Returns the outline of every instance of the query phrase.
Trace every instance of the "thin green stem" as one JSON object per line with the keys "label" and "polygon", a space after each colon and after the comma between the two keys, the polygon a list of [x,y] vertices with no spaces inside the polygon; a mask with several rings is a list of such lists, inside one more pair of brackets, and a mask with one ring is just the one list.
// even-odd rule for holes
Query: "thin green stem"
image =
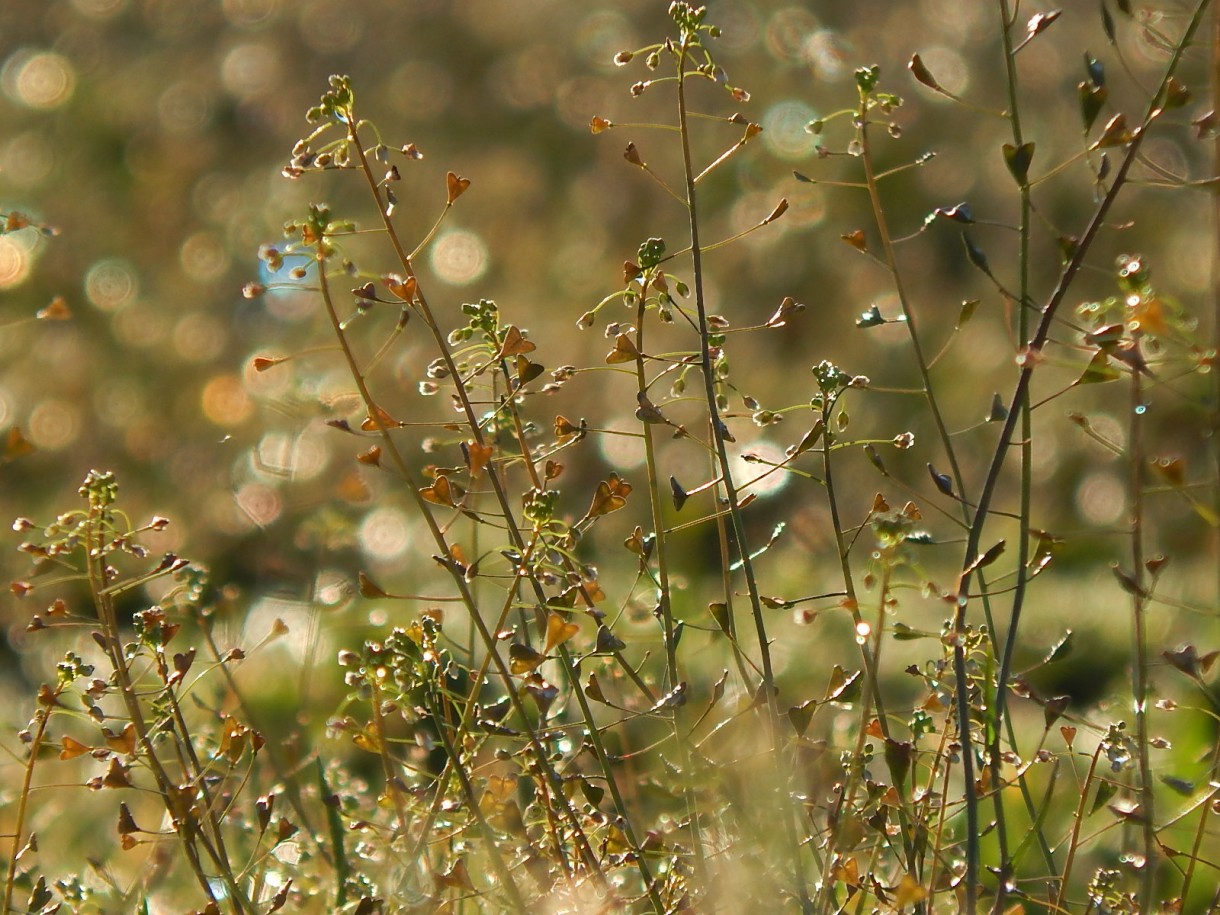
{"label": "thin green stem", "polygon": [[[645,451],[645,464],[648,482],[649,498],[660,594],[658,599],[665,651],[668,688],[673,690],[681,682],[677,656],[677,640],[672,609],[668,540],[664,527],[663,506],[652,424],[642,423]],[[690,826],[697,873],[706,887],[706,867],[699,807],[692,778],[684,778],[684,794]],[[645,370],[645,332],[647,312],[645,294],[648,284],[644,282],[637,308],[637,331],[636,348],[640,355],[635,360],[638,397],[648,399],[648,385]],[[672,724],[674,739],[678,748],[680,769],[685,773],[690,774],[691,756],[683,725],[682,706],[674,710]],[[617,800],[617,785],[612,785]]]}
{"label": "thin green stem", "polygon": [[[859,110],[861,159],[864,163],[865,183],[881,243],[883,260],[899,301],[926,402],[952,474],[957,492],[965,497],[965,480],[932,381],[931,365],[925,354],[919,331],[919,319],[912,308],[894,249],[893,237],[877,183],[869,131],[869,94],[861,89]],[[975,874],[967,875],[965,912],[973,915],[977,907],[978,803],[974,774],[974,761],[969,757],[970,737],[963,736],[964,789],[966,797],[966,851],[967,871],[972,860],[975,864]],[[953,643],[954,675],[958,681],[958,723],[962,731],[970,731],[969,690],[966,686],[965,640],[958,638]],[[969,510],[964,499],[959,502],[964,523],[970,523]],[[983,603],[991,631],[991,609],[985,599]],[[1000,835],[1005,831],[1000,821]]]}
{"label": "thin green stem", "polygon": [[1086,816],[1085,810],[1090,788],[1103,747],[1099,745],[1092,755],[1088,772],[1081,790],[1081,797],[1074,815],[1071,832],[1067,845],[1067,854],[1063,870],[1057,882],[1056,896],[1051,911],[1057,912],[1064,911],[1064,898],[1080,845],[1080,832]]}
{"label": "thin green stem", "polygon": [[[382,774],[385,784],[385,793],[393,805],[397,819],[397,828],[399,832],[405,831],[408,819],[406,807],[395,768],[397,764],[389,752],[389,742],[384,711],[384,701],[381,688],[375,677],[370,677],[368,681],[370,688],[370,706],[373,731],[377,756],[382,768]],[[437,730],[444,731],[443,724],[438,723]]]}
{"label": "thin green stem", "polygon": [[[525,913],[529,910],[513,877],[495,841],[493,828],[487,821],[466,769],[462,763],[458,748],[453,742],[447,728],[441,724],[436,729],[449,758],[456,761],[453,768],[457,775],[468,809],[478,824],[482,834],[488,837],[486,847],[497,877],[507,894],[510,905],[517,912]],[[434,696],[430,696],[433,717],[439,722],[445,721],[445,714]]]}
{"label": "thin green stem", "polygon": [[[414,474],[381,418],[381,414],[347,339],[333,302],[326,273],[325,240],[320,240],[317,251],[319,286],[325,308],[354,382],[395,468],[405,483],[441,557],[451,556],[448,541],[415,482]],[[529,717],[508,666],[498,648],[498,643],[482,618],[463,572],[454,561],[445,561],[444,565],[475,624],[485,651],[489,654],[514,709],[524,722]],[[528,727],[527,734],[540,766],[571,827],[574,840],[583,862],[600,884],[607,885],[606,877],[570,803],[562,791],[562,784],[536,731]],[[480,435],[476,419],[471,424],[472,434]],[[468,397],[463,396],[466,408],[473,416]],[[362,146],[357,145],[362,161],[364,157]],[[487,469],[489,477],[494,473],[489,465]],[[376,198],[376,184],[374,180],[372,184]],[[428,314],[428,323],[436,329]],[[459,377],[455,371],[451,377]]]}
{"label": "thin green stem", "polygon": [[[1199,818],[1179,896],[1184,910],[1189,903],[1190,891],[1197,866],[1202,863],[1200,855],[1208,824],[1213,815],[1213,806],[1218,788],[1212,787],[1210,791],[1202,798],[1198,805]],[[1217,777],[1220,773],[1220,737],[1213,743],[1209,785],[1215,785]]]}
{"label": "thin green stem", "polygon": [[[1161,83],[1115,172],[1109,188],[1098,203],[1074,251],[1061,271],[1059,279],[1041,312],[1041,317],[1025,351],[1022,366],[977,504],[973,522],[969,528],[958,589],[954,626],[954,643],[964,643],[971,581],[989,511],[1022,413],[1021,404],[1026,401],[1035,369],[1061,306],[1113,205],[1126,183],[1127,176],[1152,125],[1160,114],[1159,100],[1176,72],[1211,0],[1200,1],[1164,71]],[[962,757],[969,787],[973,749],[968,722],[968,702],[964,701],[965,665],[955,654],[955,673],[959,680],[958,703],[963,749]],[[968,887],[977,885],[979,864],[977,842],[967,848],[966,879]],[[967,824],[977,826],[977,799],[967,787]]]}
{"label": "thin green stem", "polygon": [[1133,367],[1131,375],[1128,434],[1129,494],[1131,529],[1132,586],[1131,593],[1133,624],[1133,699],[1138,750],[1140,813],[1144,861],[1141,870],[1140,911],[1150,911],[1159,863],[1156,841],[1153,780],[1149,755],[1149,738],[1147,704],[1148,692],[1147,602],[1144,584],[1144,469],[1143,416],[1145,409],[1141,370]]}
{"label": "thin green stem", "polygon": [[164,766],[154,747],[137,690],[128,667],[112,595],[107,586],[106,545],[109,534],[106,528],[105,509],[90,505],[85,545],[86,571],[99,621],[102,627],[104,647],[111,665],[122,701],[135,730],[144,761],[149,767],[196,879],[207,898],[215,904],[216,898],[199,854],[200,845],[207,852],[228,889],[230,906],[239,915],[244,915],[248,906],[231,870],[227,868],[201,829],[192,809],[184,809],[179,788]]}
{"label": "thin green stem", "polygon": [[[672,690],[680,681],[678,667],[669,575],[669,557],[663,519],[660,482],[655,452],[653,426],[643,422],[642,429],[644,440],[649,499],[655,542],[654,548],[660,591],[658,598],[660,617],[664,630],[663,636],[668,686]],[[636,349],[639,354],[634,362],[638,397],[647,399],[649,395],[644,356],[646,307],[645,296],[642,290],[637,309]]]}
{"label": "thin green stem", "polygon": [[13,911],[12,902],[17,873],[18,862],[22,847],[34,771],[41,750],[43,746],[52,711],[62,689],[56,688],[49,697],[51,701],[41,705],[36,714],[37,726],[29,742],[21,789],[18,799],[9,861],[7,867],[2,913],[6,915]]}
{"label": "thin green stem", "polygon": [[[989,752],[993,785],[1001,785],[1001,728],[1006,726],[1013,752],[1018,751],[1014,724],[1007,715],[1008,687],[1027,588],[1032,497],[1032,411],[1027,392],[1019,405],[1021,413],[1019,519],[1015,581],[1008,625],[992,706],[994,723],[989,738]],[[1017,340],[1028,340],[1030,311],[1025,305],[1030,299],[1031,184],[1027,180],[1020,182],[1020,222],[1018,230]],[[1008,110],[1014,148],[1020,149],[1024,144],[1019,93],[1019,77],[1012,33],[1015,18],[1011,13],[1008,0],[1000,0],[999,5],[1009,101]],[[1000,876],[994,912],[1004,912],[1014,862],[1009,860],[1002,789],[993,794],[1000,852]],[[1019,779],[1020,789],[1048,870],[1054,871],[1053,856],[1037,815],[1024,774]]]}
{"label": "thin green stem", "polygon": [[781,803],[783,826],[791,859],[796,893],[804,912],[812,910],[802,866],[790,790],[791,773],[780,761],[779,716],[769,638],[726,444],[727,428],[721,418],[717,403],[705,294],[697,194],[695,186],[696,174],[691,153],[686,96],[686,64],[690,36],[682,35],[677,56],[677,100],[687,206],[690,230],[693,286],[700,343],[700,360],[712,439],[720,470],[720,483],[724,491],[734,539],[745,581],[758,640],[763,673],[761,688],[766,700],[773,761],[778,781],[776,787],[784,793]]}
{"label": "thin green stem", "polygon": [[[741,561],[759,642],[764,681],[763,688],[770,694],[774,686],[774,675],[765,621],[738,501],[738,494],[732,474],[725,436],[727,428],[721,418],[716,398],[714,365],[712,359],[704,289],[704,273],[699,235],[700,229],[685,100],[685,75],[678,79],[678,100],[683,159],[687,182],[686,204],[689,215],[693,284],[696,307],[696,320],[700,341],[700,360],[713,446],[717,459],[736,548]],[[769,700],[774,718],[778,713],[773,698]],[[679,63],[680,74],[685,59],[684,54]]]}
{"label": "thin green stem", "polygon": [[[1212,310],[1211,345],[1213,352],[1220,353],[1220,131],[1215,131],[1212,143],[1212,228],[1213,233],[1210,294]],[[1214,515],[1220,518],[1220,371],[1212,370],[1213,381],[1211,411],[1209,418],[1214,478],[1212,488],[1212,506]],[[1211,91],[1213,107],[1220,106],[1220,8],[1216,9],[1212,18],[1211,55]],[[1220,563],[1215,564],[1217,602],[1220,603]],[[1213,531],[1213,544],[1218,535]]]}
{"label": "thin green stem", "polygon": [[[856,632],[860,632],[863,621],[859,606],[850,557],[850,546],[845,536],[839,507],[832,458],[833,450],[831,436],[833,404],[827,403],[821,418],[823,429],[822,466],[833,531],[849,609]],[[830,817],[830,834],[826,847],[829,853],[824,864],[821,886],[815,901],[815,911],[823,911],[826,894],[832,884],[831,869],[835,863],[840,831],[844,823],[844,812],[854,790],[849,791],[846,786],[839,794]],[[877,649],[870,649],[868,639],[858,640],[865,669],[866,685],[884,739],[890,739],[889,723],[881,692],[879,670],[877,659],[880,644],[879,633],[876,642]],[[901,812],[903,820],[903,843],[909,869],[913,875],[918,871],[914,848],[910,837],[907,812],[904,806]],[[860,735],[864,735],[869,722],[870,704],[866,700],[863,704],[858,726]],[[881,607],[884,608],[884,587]],[[879,612],[879,621],[884,617]]]}

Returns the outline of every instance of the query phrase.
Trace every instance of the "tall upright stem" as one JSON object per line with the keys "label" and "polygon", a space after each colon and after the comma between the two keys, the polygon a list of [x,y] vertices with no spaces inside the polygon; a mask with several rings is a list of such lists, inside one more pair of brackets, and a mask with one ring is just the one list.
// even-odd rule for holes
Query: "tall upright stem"
{"label": "tall upright stem", "polygon": [[[1006,726],[1012,747],[1016,751],[1015,728],[1007,715],[1008,687],[1028,583],[1030,520],[1032,505],[1032,416],[1027,391],[1019,405],[1021,429],[1019,450],[1020,468],[1017,551],[1014,589],[993,703],[993,724],[989,739],[989,752],[993,785],[1001,785],[1001,729]],[[1030,297],[1031,190],[1027,177],[1020,181],[1020,220],[1018,228],[1017,339],[1023,344],[1029,339]],[[1008,0],[1000,0],[999,7],[1008,89],[1008,109],[1013,149],[1021,150],[1025,143],[1019,93],[1019,76],[1012,33],[1015,23]],[[1001,861],[995,912],[1003,912],[1013,864],[1008,858],[1007,841],[1002,790],[995,790],[994,801]],[[1026,781],[1021,777],[1021,791],[1032,822],[1038,822]],[[1053,860],[1048,843],[1038,827],[1038,842],[1048,868],[1053,871]]]}
{"label": "tall upright stem", "polygon": [[[988,515],[1022,412],[1019,406],[1027,400],[1034,372],[1062,304],[1121,190],[1151,127],[1161,113],[1160,103],[1170,79],[1174,76],[1202,21],[1211,0],[1200,0],[1162,75],[1162,79],[1114,174],[1109,187],[1098,203],[1072,255],[1061,271],[1058,282],[1041,311],[1040,319],[1026,347],[1025,357],[984,483],[980,491],[973,522],[969,528],[958,589],[954,628],[955,641],[964,640],[967,631],[966,616],[973,573]],[[968,886],[977,886],[979,866],[977,845],[967,848],[966,879]],[[971,731],[964,720],[961,732],[963,761],[968,767],[973,753]],[[977,797],[969,789],[966,794],[967,822],[977,824]],[[966,683],[959,679],[958,701],[959,717],[963,711],[962,693]],[[955,655],[955,673],[960,678],[964,676],[964,666]]]}
{"label": "tall upright stem", "polygon": [[1143,414],[1145,410],[1141,370],[1135,366],[1131,370],[1131,394],[1128,431],[1129,499],[1131,526],[1131,578],[1134,584],[1131,588],[1133,627],[1133,700],[1138,750],[1140,813],[1144,861],[1141,870],[1140,911],[1151,911],[1158,859],[1155,828],[1153,781],[1149,757],[1148,715],[1146,705],[1148,696],[1147,597],[1144,587],[1144,479]]}
{"label": "tall upright stem", "polygon": [[696,187],[696,176],[690,146],[686,89],[686,67],[690,36],[683,34],[677,61],[677,90],[678,114],[691,245],[693,288],[696,305],[702,375],[712,441],[720,471],[720,485],[724,492],[734,540],[742,570],[759,645],[763,676],[760,688],[765,698],[777,789],[783,793],[780,802],[784,830],[791,858],[796,891],[803,911],[810,912],[812,907],[803,871],[790,790],[791,772],[778,759],[781,743],[779,716],[769,638],[734,479],[726,445],[727,428],[722,420],[716,399],[715,381],[708,327]]}

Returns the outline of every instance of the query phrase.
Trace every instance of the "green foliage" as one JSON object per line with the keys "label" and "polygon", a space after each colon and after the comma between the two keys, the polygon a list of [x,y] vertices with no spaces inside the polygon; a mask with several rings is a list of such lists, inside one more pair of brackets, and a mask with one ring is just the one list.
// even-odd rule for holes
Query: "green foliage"
{"label": "green foliage", "polygon": [[[1018,23],[1007,0],[996,0],[1000,108],[958,73],[909,57],[915,91],[985,127],[928,136],[969,167],[971,201],[907,204],[933,156],[904,142],[921,128],[886,62],[843,71],[846,86],[818,86],[805,172],[756,193],[743,190],[794,137],[757,149],[786,122],[742,115],[751,93],[729,82],[707,9],[674,1],[660,40],[614,54],[612,64],[648,71],[623,94],[644,112],[637,123],[588,112],[591,135],[631,134],[623,153],[636,220],[611,218],[618,242],[586,226],[590,247],[617,245],[635,257],[611,269],[558,233],[526,271],[539,291],[549,270],[574,269],[584,299],[542,311],[453,289],[471,238],[454,225],[503,188],[425,165],[417,143],[386,139],[399,129],[359,77],[333,75],[281,171],[298,214],[262,245],[241,308],[266,323],[243,384],[274,386],[316,406],[318,435],[343,462],[298,481],[260,468],[238,499],[309,596],[296,600],[184,560],[164,515],[135,524],[112,472],[89,471],[76,507],[14,522],[22,565],[13,575],[15,649],[32,684],[13,695],[33,716],[10,748],[4,913],[184,910],[213,913],[543,911],[1184,911],[1205,906],[1217,753],[1210,725],[1220,707],[1192,619],[1214,615],[1220,486],[1212,422],[1220,391],[1198,301],[1175,290],[1184,255],[1154,277],[1149,256],[1113,253],[1116,219],[1155,220],[1157,193],[1209,185],[1161,164],[1165,149],[1215,126],[1169,114],[1190,105],[1191,48],[1208,4],[1172,24],[1104,4],[1097,24],[1110,52],[1055,84],[1037,70],[1077,45],[1052,11]],[[801,242],[837,282],[791,270],[794,218],[813,231]],[[204,405],[223,418],[241,396],[223,377]],[[14,426],[3,459],[20,467],[35,447]],[[1,234],[54,235],[16,210]],[[270,412],[253,457],[276,452]],[[828,208],[845,232],[817,228],[813,206]],[[1137,68],[1121,42],[1157,46]],[[955,174],[930,185],[955,195]],[[293,524],[273,525],[293,498]],[[37,318],[67,318],[62,302]]]}

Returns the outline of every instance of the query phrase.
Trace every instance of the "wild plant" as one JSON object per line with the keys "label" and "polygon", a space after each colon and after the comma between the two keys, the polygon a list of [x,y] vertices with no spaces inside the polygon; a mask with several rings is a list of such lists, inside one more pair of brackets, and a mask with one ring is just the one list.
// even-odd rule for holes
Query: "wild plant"
{"label": "wild plant", "polygon": [[[842,331],[811,306],[817,278],[764,306],[722,295],[717,258],[777,227],[793,207],[780,196],[743,228],[719,234],[717,181],[758,146],[749,97],[716,60],[717,29],[703,7],[670,3],[671,36],[614,57],[635,79],[624,102],[647,116],[590,113],[600,143],[622,138],[625,173],[674,206],[675,219],[623,244],[625,262],[600,299],[554,319],[608,344],[581,344],[549,323],[534,330],[491,298],[463,301],[429,275],[425,257],[479,178],[431,171],[424,144],[393,138],[367,117],[351,77],[332,76],[282,174],[323,194],[350,180],[368,195],[356,216],[314,202],[259,253],[263,272],[246,297],[306,296],[315,305],[317,345],[255,357],[250,369],[305,378],[341,363],[351,392],[328,422],[373,500],[409,511],[412,548],[400,575],[356,574],[352,600],[377,613],[338,653],[343,697],[301,755],[267,744],[240,668],[252,649],[224,648],[215,620],[240,611],[193,565],[171,554],[150,566],[139,537],[169,522],[133,525],[117,507],[114,477],[93,472],[80,491],[89,506],[44,525],[19,520],[35,573],[61,568],[88,587],[31,618],[31,636],[90,629],[94,646],[68,650],[27,731],[3,911],[86,911],[97,900],[145,910],[202,898],[205,911],[948,911],[1204,911],[1218,748],[1187,716],[1215,719],[1211,652],[1179,642],[1166,610],[1209,616],[1214,608],[1184,596],[1159,548],[1185,511],[1213,536],[1220,510],[1215,444],[1191,440],[1189,458],[1161,448],[1175,416],[1210,431],[1216,410],[1215,343],[1140,254],[1108,255],[1121,200],[1156,185],[1191,185],[1145,154],[1150,136],[1188,132],[1186,79],[1208,4],[1203,0],[1172,21],[1103,2],[1100,25],[1117,64],[1085,53],[1077,98],[1080,148],[1058,163],[1040,161],[1020,53],[1053,32],[1058,10],[1020,17],[1017,4],[994,2],[1006,98],[997,110],[948,90],[918,52],[907,65],[916,86],[1004,129],[1001,156],[1015,219],[948,202],[906,228],[891,197],[932,155],[892,163],[905,106],[891,67],[860,65],[840,111],[813,120],[816,155],[791,181],[858,199],[861,225],[837,239],[889,295]],[[85,787],[130,798],[116,802],[120,848],[142,849],[165,870],[112,880],[108,889],[34,859],[39,778],[56,739],[63,759],[103,765]],[[1085,707],[1042,686],[1080,645],[1070,622],[1030,637],[1029,615],[1080,573],[1059,568],[1073,551],[1102,569],[1130,610],[1130,696]],[[1124,466],[1126,524],[1081,530],[1037,483],[1039,451],[1063,426]],[[906,254],[951,230],[983,291],[946,314]],[[984,320],[1011,344],[1002,364],[966,385],[944,371]],[[838,333],[902,333],[900,367],[838,359]],[[1145,86],[1116,45],[1122,29],[1140,29],[1164,56],[1157,84]],[[755,360],[769,345],[788,354],[777,385]],[[1089,202],[1063,226],[1057,196]],[[52,584],[33,575],[13,588],[27,598]],[[156,604],[125,617],[132,600],[151,592]],[[801,542],[816,524],[824,555]]]}

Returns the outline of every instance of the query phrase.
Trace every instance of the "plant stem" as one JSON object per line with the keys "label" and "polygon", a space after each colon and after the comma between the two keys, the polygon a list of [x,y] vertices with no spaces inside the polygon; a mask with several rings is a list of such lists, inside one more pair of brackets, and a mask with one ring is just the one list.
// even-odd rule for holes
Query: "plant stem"
{"label": "plant stem", "polygon": [[[330,293],[323,240],[318,242],[317,259],[320,291],[329,319],[363,403],[373,419],[386,451],[409,491],[441,556],[448,560],[450,553],[448,541],[414,481],[414,475],[393,438],[381,420],[379,411],[348,342]],[[451,560],[444,564],[477,629],[485,651],[490,655],[498,675],[505,686],[514,709],[524,722],[528,716],[508,666],[498,649],[496,641],[479,612],[463,573]],[[570,803],[562,791],[562,785],[535,730],[528,727],[527,733],[540,767],[572,828],[573,837],[582,860],[599,884],[607,886],[606,877]],[[462,397],[472,418],[473,411],[468,397]],[[477,419],[471,422],[472,433],[479,434]],[[364,157],[363,149],[355,142],[362,161]],[[453,359],[446,347],[444,351],[451,364]],[[429,313],[426,320],[436,330]],[[456,380],[461,376],[454,370],[451,376]],[[489,477],[493,475],[492,467],[487,467]]]}
{"label": "plant stem", "polygon": [[1092,755],[1088,772],[1081,790],[1081,797],[1074,816],[1070,838],[1067,844],[1067,855],[1063,870],[1057,882],[1056,896],[1051,911],[1064,911],[1064,897],[1080,844],[1080,831],[1085,819],[1085,807],[1089,792],[1103,748],[1099,745]]}
{"label": "plant stem", "polygon": [[[1211,346],[1213,353],[1220,353],[1220,179],[1212,183],[1212,256],[1210,292],[1212,311]],[[1212,451],[1214,476],[1212,493],[1214,515],[1220,518],[1220,371],[1214,365],[1211,372],[1213,383],[1209,433]],[[1220,105],[1220,6],[1212,17],[1210,73],[1212,103],[1214,108]],[[1220,178],[1220,131],[1216,131],[1213,136],[1211,153],[1212,179]],[[1220,604],[1220,563],[1215,564],[1217,600]],[[1212,531],[1214,545],[1220,532]]]}
{"label": "plant stem", "polygon": [[[1097,205],[1072,255],[1061,271],[1059,279],[1042,310],[1040,319],[1025,351],[1023,363],[985,480],[980,492],[973,521],[969,528],[958,590],[954,626],[956,640],[964,640],[972,567],[977,557],[988,514],[1022,412],[1021,406],[1026,400],[1034,371],[1060,308],[1110,210],[1126,182],[1128,173],[1151,126],[1160,114],[1159,101],[1201,22],[1210,0],[1200,1],[1166,67],[1159,85],[1115,172],[1110,186]],[[979,866],[977,842],[968,847],[966,866],[967,893],[977,883]],[[969,767],[973,750],[969,729],[962,719],[963,762]],[[967,823],[977,825],[977,799],[967,787]],[[968,705],[960,694],[966,683],[959,679],[959,716],[968,712]],[[960,678],[965,676],[964,664],[955,659],[956,674]]]}
{"label": "plant stem", "polygon": [[[915,314],[910,307],[901,272],[898,268],[892,237],[881,201],[874,167],[869,135],[867,93],[862,91],[858,114],[860,138],[867,190],[884,251],[884,263],[889,273],[904,316],[927,404],[930,410],[958,492],[965,496],[964,478],[932,384],[929,363],[924,354]],[[971,915],[977,910],[978,874],[978,799],[974,775],[970,730],[970,709],[967,680],[964,633],[959,631],[953,642],[953,658],[954,674],[957,681],[956,699],[959,730],[961,734],[966,817],[967,868],[965,911]],[[989,627],[993,630],[989,605],[984,602]],[[968,510],[963,502],[960,507],[968,523]]]}
{"label": "plant stem", "polygon": [[1132,586],[1131,591],[1134,645],[1133,696],[1140,781],[1140,822],[1142,831],[1144,861],[1141,870],[1140,911],[1151,911],[1152,898],[1159,861],[1156,844],[1153,782],[1149,756],[1148,715],[1146,705],[1148,697],[1148,665],[1146,595],[1144,588],[1144,474],[1143,415],[1145,411],[1141,369],[1137,366],[1131,369],[1131,377],[1128,432],[1129,493],[1131,525]]}
{"label": "plant stem", "polygon": [[[849,609],[855,629],[858,633],[863,622],[852,571],[849,547],[844,532],[838,501],[832,457],[831,438],[833,403],[824,404],[821,420],[823,429],[822,468],[837,552]],[[884,619],[884,595],[887,584],[883,584],[881,609],[874,648],[870,648],[867,638],[859,643],[865,671],[867,689],[884,739],[890,740],[888,716],[881,692],[878,659],[880,648],[880,626]],[[831,816],[831,834],[826,847],[829,853],[823,869],[822,886],[815,902],[815,910],[821,908],[824,895],[828,889],[844,810],[855,785],[850,792],[845,787],[840,793]],[[903,822],[903,844],[909,872],[916,876],[918,867],[909,829],[908,809],[904,806],[899,809]],[[864,701],[859,724],[860,734],[864,734],[869,721],[870,705]],[[889,583],[887,570],[885,582]]]}
{"label": "plant stem", "polygon": [[[1199,802],[1199,821],[1191,848],[1179,895],[1184,912],[1188,904],[1190,891],[1196,869],[1201,860],[1200,853],[1209,822],[1213,814],[1213,806],[1219,789],[1213,787]],[[1209,785],[1215,787],[1217,778],[1220,773],[1220,737],[1213,743]]]}
{"label": "plant stem", "polygon": [[180,800],[183,792],[167,772],[154,747],[137,691],[125,658],[117,617],[111,596],[107,589],[104,512],[91,506],[85,547],[87,575],[99,620],[102,626],[104,647],[114,672],[119,692],[138,739],[143,758],[153,775],[164,804],[198,883],[209,901],[217,902],[210,880],[204,871],[198,847],[202,846],[219,870],[229,892],[229,898],[233,911],[241,915],[247,911],[247,905],[231,871],[210,844],[191,808]]}
{"label": "plant stem", "polygon": [[782,792],[781,807],[784,831],[791,860],[795,890],[803,912],[812,912],[812,906],[805,880],[791,798],[791,772],[780,763],[779,714],[769,639],[744,524],[726,445],[726,427],[721,419],[716,399],[714,368],[712,361],[704,286],[704,276],[694,167],[691,153],[686,96],[687,62],[689,51],[689,36],[683,34],[677,57],[677,103],[689,224],[693,284],[700,341],[700,359],[712,441],[720,469],[720,484],[723,488],[735,543],[744,576],[759,645],[763,676],[760,686],[767,704],[772,755],[777,779],[776,789]]}
{"label": "plant stem", "polygon": [[[681,681],[678,668],[676,635],[672,610],[668,541],[665,531],[661,490],[652,424],[642,423],[646,469],[660,593],[658,598],[666,657],[667,685],[672,691]],[[683,791],[690,827],[697,874],[701,877],[704,887],[708,885],[699,808],[693,781],[690,777],[691,753],[683,732],[683,705],[674,710],[672,721],[673,733],[679,755],[679,766],[685,775]],[[643,283],[637,309],[637,346],[636,373],[637,391],[640,397],[648,398],[648,386],[645,370],[645,355],[646,283]],[[617,801],[617,786],[610,782]]]}
{"label": "plant stem", "polygon": [[[528,910],[509,868],[495,842],[493,829],[480,806],[468,773],[459,756],[459,748],[454,744],[444,724],[438,724],[437,732],[450,759],[455,761],[453,768],[457,775],[468,809],[478,824],[481,831],[487,838],[487,849],[498,878],[508,895],[510,905],[515,911],[524,913]],[[445,718],[444,710],[440,708],[435,696],[429,696],[429,703],[435,721],[443,722]]]}
{"label": "plant stem", "polygon": [[[1019,405],[1021,416],[1019,518],[1014,592],[992,707],[994,719],[989,748],[1000,855],[1000,875],[994,911],[1003,913],[1014,863],[1008,859],[1001,773],[1000,729],[1006,725],[1013,751],[1018,752],[1014,724],[1007,715],[1008,687],[1021,617],[1027,591],[1032,490],[1032,411],[1027,392]],[[1018,231],[1017,340],[1028,340],[1030,289],[1031,189],[1027,179],[1019,182],[1020,198],[1020,220]],[[1012,36],[1015,20],[1009,8],[1009,0],[999,0],[1001,36],[1003,42],[1009,100],[1008,109],[1014,148],[1021,149],[1025,143],[1020,113],[1019,76]],[[1053,856],[1041,826],[1036,825],[1037,840],[1048,870],[1054,871]],[[1032,823],[1039,823],[1026,779],[1023,774],[1018,781]],[[993,639],[999,634],[993,630]]]}
{"label": "plant stem", "polygon": [[12,901],[17,873],[18,860],[22,845],[34,771],[45,738],[53,707],[62,690],[58,687],[51,692],[51,701],[38,709],[36,715],[37,727],[28,745],[28,756],[24,770],[21,789],[18,799],[10,856],[7,868],[3,901],[2,915],[8,915],[12,910]]}

